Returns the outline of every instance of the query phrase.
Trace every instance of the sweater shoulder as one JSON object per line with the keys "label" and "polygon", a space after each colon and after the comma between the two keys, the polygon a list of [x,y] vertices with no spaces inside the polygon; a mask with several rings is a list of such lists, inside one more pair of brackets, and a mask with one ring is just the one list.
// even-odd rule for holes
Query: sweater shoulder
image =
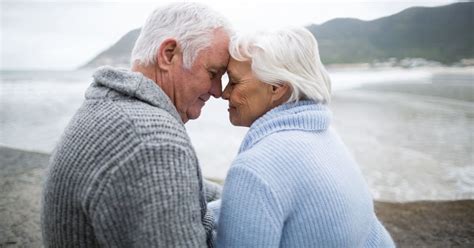
{"label": "sweater shoulder", "polygon": [[[163,109],[132,98],[120,98],[118,99],[105,99],[98,101],[91,101],[85,104],[89,109],[86,114],[93,114],[96,120],[100,120],[105,128],[112,126],[121,126],[122,132],[116,132],[117,135],[123,135],[127,133],[141,142],[146,143],[161,143],[165,142],[176,143],[186,146],[190,141],[183,124],[170,113]],[[100,108],[94,107],[93,111],[89,107],[94,106],[101,106]]]}
{"label": "sweater shoulder", "polygon": [[257,174],[264,180],[269,183],[271,187],[279,189],[283,192],[298,190],[309,187],[317,188],[322,194],[329,193],[326,191],[337,186],[340,189],[349,189],[352,187],[346,183],[351,182],[360,186],[360,190],[364,187],[363,177],[356,163],[343,144],[333,132],[315,132],[295,131],[284,131],[272,134],[266,137],[249,149],[238,155],[232,166],[243,166],[253,171]]}
{"label": "sweater shoulder", "polygon": [[261,164],[273,167],[299,161],[302,159],[301,155],[312,151],[323,141],[318,139],[322,137],[326,138],[327,134],[325,132],[317,133],[295,130],[287,130],[270,134],[261,140],[249,149],[239,154],[236,160],[243,164],[246,166],[259,170],[267,170],[270,168],[262,167]]}
{"label": "sweater shoulder", "polygon": [[135,100],[86,100],[76,113],[68,125],[56,147],[49,164],[70,168],[75,167],[86,171],[90,169],[94,171],[111,165],[123,159],[134,151],[137,146],[144,144],[173,144],[187,150],[191,154],[195,154],[183,126],[165,111]]}

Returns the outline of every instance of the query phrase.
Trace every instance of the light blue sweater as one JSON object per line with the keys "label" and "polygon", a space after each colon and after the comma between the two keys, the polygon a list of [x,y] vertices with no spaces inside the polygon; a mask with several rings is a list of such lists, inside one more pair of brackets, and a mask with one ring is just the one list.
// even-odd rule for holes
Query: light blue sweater
{"label": "light blue sweater", "polygon": [[395,247],[391,237],[375,215],[371,195],[357,164],[335,132],[329,128],[331,114],[326,106],[309,101],[302,101],[282,105],[268,112],[252,124],[228,173],[225,183],[221,200],[209,203],[209,207],[217,217],[217,247],[336,247]]}

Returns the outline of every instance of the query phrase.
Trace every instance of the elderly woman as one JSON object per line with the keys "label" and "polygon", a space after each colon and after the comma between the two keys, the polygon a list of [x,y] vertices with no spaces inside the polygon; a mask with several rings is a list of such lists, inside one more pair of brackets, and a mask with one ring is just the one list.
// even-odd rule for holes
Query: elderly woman
{"label": "elderly woman", "polygon": [[250,127],[226,178],[221,200],[208,204],[216,216],[217,226],[217,247],[394,247],[393,241],[374,213],[373,200],[358,166],[336,133],[329,128],[331,115],[327,105],[330,99],[330,80],[320,60],[317,43],[313,35],[304,28],[290,28],[276,31],[259,33],[252,36],[243,36],[233,39],[229,48],[231,56],[228,66],[229,83],[221,96],[229,102],[229,118],[233,125]]}

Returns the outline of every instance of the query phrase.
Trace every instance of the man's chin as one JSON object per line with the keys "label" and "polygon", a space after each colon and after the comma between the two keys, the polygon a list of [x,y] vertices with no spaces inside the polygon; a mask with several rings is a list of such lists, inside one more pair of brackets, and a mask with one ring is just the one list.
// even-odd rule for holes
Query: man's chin
{"label": "man's chin", "polygon": [[198,110],[191,110],[186,113],[186,116],[188,120],[193,120],[199,118],[199,117],[201,114],[201,109],[196,109]]}

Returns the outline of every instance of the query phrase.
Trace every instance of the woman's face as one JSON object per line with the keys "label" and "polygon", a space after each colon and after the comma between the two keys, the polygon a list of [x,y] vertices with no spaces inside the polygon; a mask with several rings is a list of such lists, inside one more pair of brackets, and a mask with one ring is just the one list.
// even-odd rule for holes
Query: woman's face
{"label": "woman's face", "polygon": [[229,78],[229,82],[223,93],[222,98],[229,101],[229,118],[232,125],[249,127],[256,119],[260,117],[272,108],[272,85],[260,82],[251,72],[251,62],[241,62],[230,58],[227,70]]}

